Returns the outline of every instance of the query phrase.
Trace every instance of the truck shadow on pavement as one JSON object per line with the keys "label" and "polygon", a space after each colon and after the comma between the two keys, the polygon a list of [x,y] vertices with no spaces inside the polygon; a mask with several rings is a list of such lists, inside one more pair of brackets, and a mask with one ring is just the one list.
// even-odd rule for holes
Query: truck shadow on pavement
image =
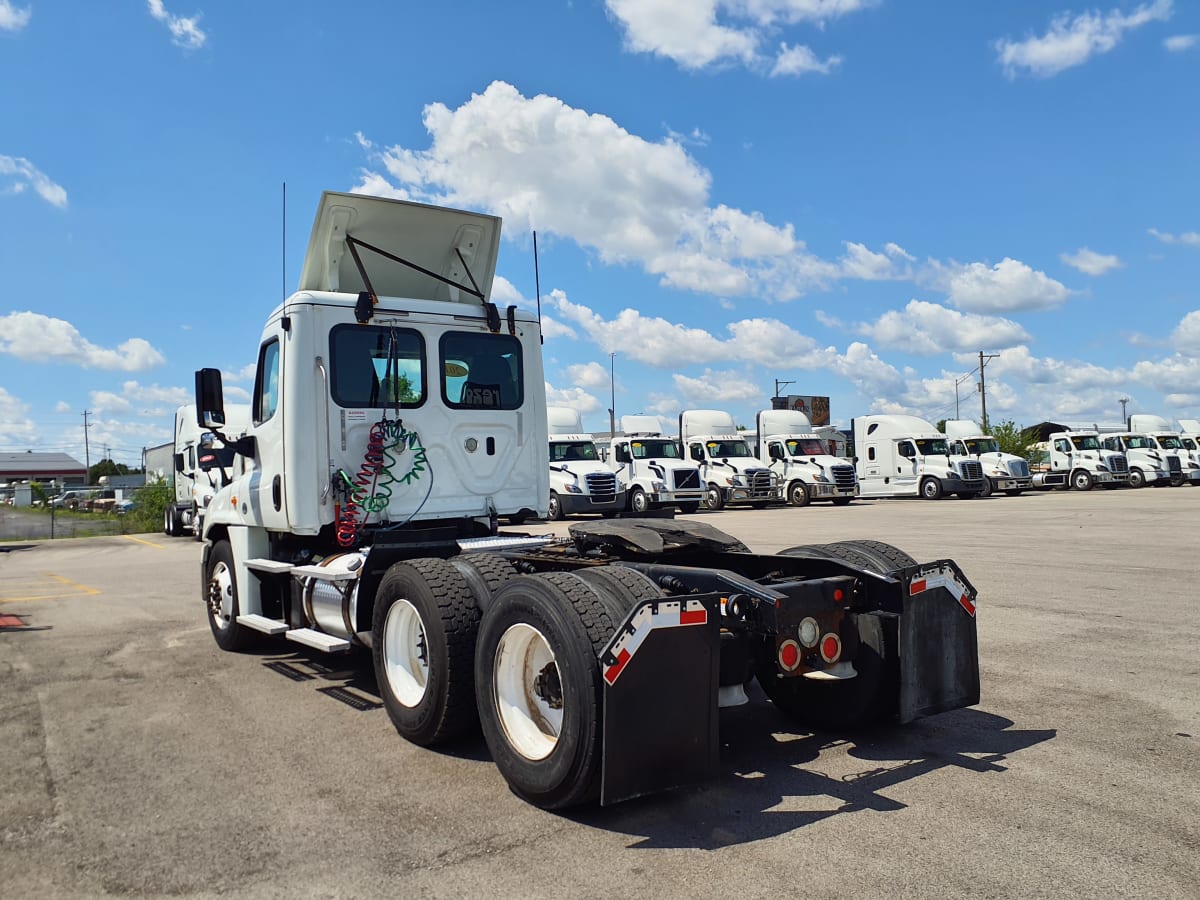
{"label": "truck shadow on pavement", "polygon": [[1017,730],[1009,719],[975,709],[958,710],[903,726],[850,735],[808,734],[757,697],[749,706],[722,711],[720,773],[711,781],[597,810],[573,814],[570,818],[595,828],[642,836],[629,847],[643,849],[716,849],[775,837],[838,815],[865,810],[888,812],[904,809],[906,804],[888,796],[887,790],[942,769],[956,768],[974,774],[1004,773],[1011,754],[1056,737],[1056,730]]}

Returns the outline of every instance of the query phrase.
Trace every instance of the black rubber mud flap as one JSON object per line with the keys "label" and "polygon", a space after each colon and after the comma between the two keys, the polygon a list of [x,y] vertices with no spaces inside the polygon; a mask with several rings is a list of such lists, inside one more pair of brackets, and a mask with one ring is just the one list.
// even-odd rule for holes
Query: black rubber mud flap
{"label": "black rubber mud flap", "polygon": [[601,802],[602,806],[713,777],[718,765],[718,704],[720,637],[719,595],[707,594],[678,599],[647,600],[635,606],[599,658],[604,680],[603,743]]}
{"label": "black rubber mud flap", "polygon": [[955,564],[947,560],[909,567],[893,574],[900,580],[904,594],[904,609],[898,630],[900,682],[898,717],[901,723],[937,713],[978,704],[980,697],[978,646],[975,614],[976,592]]}

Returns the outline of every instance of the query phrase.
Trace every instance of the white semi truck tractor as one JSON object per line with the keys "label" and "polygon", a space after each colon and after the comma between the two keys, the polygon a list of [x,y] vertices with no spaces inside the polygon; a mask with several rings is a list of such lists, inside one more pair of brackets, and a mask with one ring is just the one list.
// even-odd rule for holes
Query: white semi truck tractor
{"label": "white semi truck tractor", "polygon": [[597,513],[612,518],[626,506],[626,488],[601,457],[591,434],[583,432],[582,417],[578,410],[568,407],[550,406],[547,410],[549,432],[549,473],[550,491],[548,503],[548,518],[559,521],[566,516],[581,513]]}
{"label": "white semi truck tractor", "polygon": [[[187,404],[176,410],[173,448],[173,496],[164,507],[163,530],[167,536],[178,536],[189,532],[198,542],[202,535],[202,522],[206,509],[218,490],[230,477],[229,473],[235,454],[219,437],[198,422],[196,404]],[[249,422],[249,405],[228,405],[225,411],[227,418],[224,428],[225,434],[239,434]]]}
{"label": "white semi truck tractor", "polygon": [[686,457],[698,464],[705,489],[705,504],[709,510],[719,510],[730,504],[746,502],[757,509],[783,499],[783,486],[779,475],[764,465],[754,454],[746,440],[738,430],[732,416],[725,411],[695,409],[682,411],[679,418],[681,444]]}
{"label": "white semi truck tractor", "polygon": [[978,496],[985,490],[982,464],[973,458],[951,458],[947,437],[926,420],[908,415],[870,415],[852,419],[855,459],[861,496],[865,498],[916,497],[934,500],[951,493],[966,500]]}
{"label": "white semi truck tractor", "polygon": [[1161,450],[1155,439],[1146,434],[1127,431],[1100,433],[1100,442],[1103,449],[1124,454],[1129,468],[1128,481],[1129,487],[1141,487],[1145,485],[1163,487],[1183,483],[1182,465],[1174,453]]}
{"label": "white semi truck tractor", "polygon": [[984,487],[981,495],[986,497],[996,492],[1002,492],[1010,496],[1017,496],[1032,487],[1032,479],[1028,461],[1020,456],[1002,452],[995,437],[983,434],[980,426],[970,420],[948,420],[945,424],[945,433],[948,440],[951,456],[978,460],[983,468]]}
{"label": "white semi truck tractor", "polygon": [[[1131,431],[1146,435],[1154,444],[1155,449],[1166,459],[1170,468],[1170,483],[1175,486],[1186,484],[1200,485],[1200,452],[1192,441],[1193,446],[1189,447],[1182,433],[1172,428],[1170,422],[1163,417],[1147,414],[1134,414],[1129,417],[1129,427]],[[1179,462],[1178,472],[1170,461],[1170,457],[1176,457]]]}
{"label": "white semi truck tractor", "polygon": [[627,509],[639,515],[652,510],[672,507],[683,513],[696,513],[705,496],[698,466],[684,459],[682,451],[674,438],[665,434],[659,417],[652,415],[626,415],[621,417],[621,434],[611,437],[607,463],[625,489]]}
{"label": "white semi truck tractor", "polygon": [[[257,370],[250,421],[240,435],[227,434],[220,368],[197,372],[197,416],[236,454],[228,482],[217,491],[203,520],[202,600],[215,641],[228,652],[253,649],[259,641],[292,641],[313,653],[370,652],[383,707],[401,736],[431,747],[481,728],[494,762],[514,793],[543,808],[607,804],[711,777],[718,768],[721,707],[747,702],[744,685],[756,678],[774,705],[809,728],[853,728],[880,721],[902,722],[979,702],[975,590],[951,559],[920,563],[895,547],[870,540],[801,545],[775,555],[760,554],[700,521],[653,517],[576,522],[560,537],[500,532],[500,517],[549,510],[549,433],[538,318],[512,305],[502,312],[490,300],[500,241],[500,220],[493,216],[358,195],[325,192],[319,203],[298,290],[271,311],[257,342]],[[353,737],[332,720],[309,724],[329,748]],[[254,692],[252,672],[238,689]]]}
{"label": "white semi truck tractor", "polygon": [[828,454],[828,444],[814,430],[808,417],[798,410],[760,410],[756,415],[756,451],[759,459],[778,475],[788,502],[795,506],[806,506],[810,501],[825,500],[837,505],[848,505],[858,493],[858,480],[853,466],[847,460]]}
{"label": "white semi truck tractor", "polygon": [[1100,433],[1093,431],[1063,431],[1050,433],[1046,442],[1051,472],[1067,476],[1067,485],[1074,490],[1087,491],[1097,484],[1110,488],[1131,484],[1129,462],[1123,452],[1102,446]]}

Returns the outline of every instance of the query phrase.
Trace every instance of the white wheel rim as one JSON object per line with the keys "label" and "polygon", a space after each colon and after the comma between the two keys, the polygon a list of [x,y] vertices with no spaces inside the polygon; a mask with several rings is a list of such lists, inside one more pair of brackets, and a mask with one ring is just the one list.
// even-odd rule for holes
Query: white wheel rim
{"label": "white wheel rim", "polygon": [[560,676],[553,651],[542,632],[526,624],[517,624],[509,627],[502,636],[497,647],[494,663],[494,694],[500,722],[511,747],[528,760],[543,760],[554,751],[561,731],[564,716]]}
{"label": "white wheel rim", "polygon": [[385,621],[382,650],[387,681],[393,695],[403,706],[411,708],[417,706],[423,698],[427,689],[429,669],[428,658],[428,643],[421,618],[415,607],[405,599],[398,599],[388,610]]}
{"label": "white wheel rim", "polygon": [[220,630],[224,630],[230,626],[233,612],[233,575],[229,567],[223,562],[218,562],[214,568],[210,581],[209,607],[211,616],[214,622]]}

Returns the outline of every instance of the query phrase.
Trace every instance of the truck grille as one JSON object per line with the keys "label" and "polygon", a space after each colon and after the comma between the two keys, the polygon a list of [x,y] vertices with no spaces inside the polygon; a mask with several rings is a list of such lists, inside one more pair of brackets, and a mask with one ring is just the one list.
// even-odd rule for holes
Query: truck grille
{"label": "truck grille", "polygon": [[1122,453],[1111,457],[1108,462],[1109,467],[1112,472],[1118,474],[1128,474],[1128,462],[1126,457]]}
{"label": "truck grille", "polygon": [[594,501],[601,502],[614,500],[616,495],[617,487],[616,475],[612,473],[589,473],[585,478],[588,491]]}
{"label": "truck grille", "polygon": [[1182,472],[1181,461],[1177,456],[1172,455],[1166,457],[1166,460],[1169,472],[1173,474],[1178,474]]}
{"label": "truck grille", "polygon": [[978,461],[972,460],[966,460],[961,463],[961,474],[964,481],[977,481],[983,478],[982,466]]}
{"label": "truck grille", "polygon": [[771,487],[771,476],[769,470],[759,468],[747,470],[745,474],[750,491],[752,495],[765,497],[769,496]]}
{"label": "truck grille", "polygon": [[674,490],[690,489],[699,490],[701,485],[698,469],[677,469],[673,471]]}
{"label": "truck grille", "polygon": [[836,465],[831,467],[831,472],[836,487],[840,490],[853,490],[856,481],[854,467],[847,465]]}
{"label": "truck grille", "polygon": [[1010,460],[1008,463],[1008,468],[1010,475],[1020,478],[1026,478],[1030,476],[1030,472],[1028,462],[1024,460]]}

